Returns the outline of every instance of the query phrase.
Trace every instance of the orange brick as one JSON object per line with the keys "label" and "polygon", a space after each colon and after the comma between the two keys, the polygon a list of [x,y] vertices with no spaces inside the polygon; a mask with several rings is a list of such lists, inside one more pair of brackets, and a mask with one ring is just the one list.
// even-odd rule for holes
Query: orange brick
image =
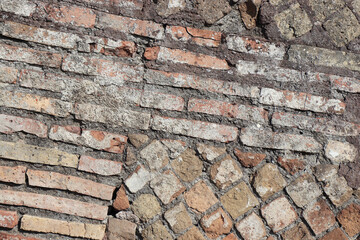
{"label": "orange brick", "polygon": [[115,189],[115,187],[99,183],[89,180],[69,175],[65,175],[58,173],[54,172],[31,170],[29,169],[26,174],[28,178],[29,184],[31,186],[33,186],[66,190],[106,200],[111,200]]}
{"label": "orange brick", "polygon": [[82,171],[99,174],[102,175],[107,176],[120,174],[122,167],[122,163],[120,162],[103,159],[97,159],[87,156],[82,155],[80,158],[78,169]]}
{"label": "orange brick", "polygon": [[0,210],[0,227],[12,229],[13,228],[17,225],[19,220],[16,211],[10,211]]}
{"label": "orange brick", "polygon": [[266,158],[266,154],[257,153],[249,152],[243,152],[239,149],[235,149],[234,152],[237,157],[241,163],[244,167],[254,167],[256,166],[262,161]]}
{"label": "orange brick", "polygon": [[187,28],[179,26],[169,26],[166,28],[166,32],[170,35],[172,39],[185,42],[194,43],[198,45],[212,47],[218,47],[220,43],[221,39],[221,33],[208,30],[197,29],[193,28]]}
{"label": "orange brick", "polygon": [[18,184],[25,184],[25,177],[26,167],[22,166],[10,167],[4,166],[0,166],[0,181],[3,182],[8,182]]}
{"label": "orange brick", "polygon": [[36,135],[40,137],[47,137],[47,126],[39,121],[34,120],[32,119],[0,114],[0,132],[2,133],[9,134],[22,131],[28,133]]}
{"label": "orange brick", "polygon": [[0,190],[0,204],[20,206],[24,206],[34,208],[42,209],[72,215],[99,220],[103,220],[107,217],[108,207],[90,203],[64,198],[56,197],[52,196],[33,193],[23,192],[8,190]]}
{"label": "orange brick", "polygon": [[117,210],[119,211],[124,210],[129,208],[130,206],[128,198],[126,194],[125,186],[123,184],[117,192],[116,197],[113,203],[113,207]]}
{"label": "orange brick", "polygon": [[74,6],[56,6],[52,4],[50,6],[50,4],[45,7],[47,14],[47,18],[52,21],[65,24],[69,24],[78,26],[83,27],[90,28],[94,27],[96,18],[96,14],[90,9]]}
{"label": "orange brick", "polygon": [[39,238],[28,237],[20,235],[17,235],[9,233],[4,232],[0,232],[0,239],[3,240],[43,240]]}
{"label": "orange brick", "polygon": [[[220,70],[227,70],[230,68],[227,63],[224,59],[220,59],[216,57],[188,51],[184,51],[179,49],[172,49],[164,47],[160,47],[159,54],[158,52],[157,59],[161,62],[168,62],[184,64],[213,69]],[[152,58],[148,60],[153,60]]]}

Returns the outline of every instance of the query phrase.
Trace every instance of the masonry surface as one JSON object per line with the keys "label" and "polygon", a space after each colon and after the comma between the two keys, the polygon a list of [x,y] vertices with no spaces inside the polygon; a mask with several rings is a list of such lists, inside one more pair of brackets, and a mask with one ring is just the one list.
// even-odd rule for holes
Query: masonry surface
{"label": "masonry surface", "polygon": [[274,239],[293,240],[353,240],[360,238],[360,1],[285,0],[159,0],[155,1],[145,0],[0,0],[0,240],[79,239],[118,240],[161,240],[168,239],[191,240],[270,240]]}

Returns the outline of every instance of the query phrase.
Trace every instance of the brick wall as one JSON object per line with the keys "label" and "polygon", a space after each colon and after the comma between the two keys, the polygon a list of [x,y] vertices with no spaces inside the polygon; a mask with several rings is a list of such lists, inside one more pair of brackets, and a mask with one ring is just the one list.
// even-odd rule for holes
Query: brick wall
{"label": "brick wall", "polygon": [[[0,0],[0,239],[36,240],[41,239],[178,239],[182,240],[197,239],[269,239],[357,239],[360,235],[360,79],[360,53],[356,49],[359,1],[321,7],[317,1],[264,1],[261,6],[254,0],[256,10],[260,10],[258,26],[252,30],[256,17],[247,16],[250,2],[197,0],[193,3],[183,0],[160,0],[156,3],[145,0],[82,0],[72,1]],[[334,23],[344,24],[341,19],[329,18],[331,7],[343,14],[351,10],[351,26],[340,36],[335,31]],[[314,19],[323,23],[332,43],[323,45],[312,39],[319,24]],[[296,34],[290,35],[286,24],[296,30]],[[296,19],[303,16],[301,25]]]}

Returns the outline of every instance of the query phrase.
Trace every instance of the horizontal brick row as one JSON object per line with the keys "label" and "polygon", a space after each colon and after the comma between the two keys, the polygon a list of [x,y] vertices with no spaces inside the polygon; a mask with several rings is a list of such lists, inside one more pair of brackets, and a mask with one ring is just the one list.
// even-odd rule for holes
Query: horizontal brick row
{"label": "horizontal brick row", "polygon": [[174,26],[167,26],[166,29],[166,33],[170,35],[173,40],[179,41],[186,42],[199,45],[202,46],[213,47],[217,47],[220,45],[221,41],[221,33],[208,30],[197,29],[188,27]]}
{"label": "horizontal brick row", "polygon": [[30,1],[26,0],[16,0],[12,1],[8,0],[4,0],[0,2],[0,10],[22,16],[26,16],[27,17],[32,15],[36,10],[36,4]]}
{"label": "horizontal brick row", "polygon": [[0,227],[4,228],[8,228],[11,229],[15,227],[18,223],[19,219],[16,211],[11,211],[1,210],[0,208]]}
{"label": "horizontal brick row", "polygon": [[13,234],[5,232],[0,232],[0,238],[3,240],[43,240],[39,238],[30,237],[22,236],[24,235]]}
{"label": "horizontal brick row", "polygon": [[127,8],[132,11],[139,10],[137,11],[142,10],[143,6],[143,2],[140,0],[114,0],[110,1],[106,0],[82,0],[78,1],[81,2],[89,4],[92,6],[95,6],[101,9],[106,8],[114,9],[115,8]]}
{"label": "horizontal brick row", "polygon": [[36,136],[45,138],[46,136],[47,138],[47,131],[48,129],[46,125],[39,121],[27,118],[25,118],[14,116],[2,114],[0,114],[0,132],[2,133],[11,134],[15,132],[20,132],[20,131],[36,135]]}
{"label": "horizontal brick row", "polygon": [[24,206],[34,208],[48,210],[55,212],[78,216],[88,218],[100,220],[104,220],[107,215],[108,207],[96,204],[90,203],[64,198],[47,195],[26,192],[22,192],[9,190],[0,190],[0,203],[7,205]]}
{"label": "horizontal brick row", "polygon": [[106,225],[100,224],[94,224],[77,222],[73,222],[61,220],[47,218],[28,215],[24,215],[21,220],[21,229],[27,231],[39,232],[46,233],[54,233],[73,237],[77,237],[89,239],[94,239],[101,240],[104,238],[105,234]]}
{"label": "horizontal brick row", "polygon": [[26,167],[22,166],[11,167],[5,166],[0,166],[0,182],[6,182],[18,184],[25,184],[25,179]]}
{"label": "horizontal brick row", "polygon": [[342,77],[333,75],[329,75],[332,87],[332,89],[334,89],[347,92],[356,93],[360,93],[360,80],[355,78],[346,77]]}
{"label": "horizontal brick row", "polygon": [[16,83],[17,79],[18,79],[18,75],[19,71],[15,68],[6,66],[4,65],[0,65],[0,82],[5,83]]}
{"label": "horizontal brick row", "polygon": [[78,169],[78,170],[101,175],[108,176],[120,174],[120,173],[122,169],[122,164],[121,162],[104,159],[98,159],[88,156],[81,155],[79,162]]}

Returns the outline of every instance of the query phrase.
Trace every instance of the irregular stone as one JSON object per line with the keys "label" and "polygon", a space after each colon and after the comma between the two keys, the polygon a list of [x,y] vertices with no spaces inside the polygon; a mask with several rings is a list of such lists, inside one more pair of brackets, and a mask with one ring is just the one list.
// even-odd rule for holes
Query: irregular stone
{"label": "irregular stone", "polygon": [[360,205],[358,204],[352,203],[340,212],[337,217],[341,225],[345,230],[346,233],[351,237],[355,236],[356,234],[360,233]]}
{"label": "irregular stone", "polygon": [[217,147],[200,143],[198,143],[197,146],[197,151],[201,154],[204,159],[210,162],[212,162],[217,158],[222,155],[226,153],[226,148],[224,147]]}
{"label": "irregular stone", "polygon": [[151,170],[156,171],[160,170],[162,168],[169,163],[169,159],[168,155],[164,146],[160,141],[156,140],[153,140],[147,147],[142,150],[141,150],[140,154],[141,158],[145,159],[149,166]]}
{"label": "irregular stone", "polygon": [[248,29],[252,29],[256,27],[256,22],[258,14],[259,8],[260,8],[261,0],[249,0],[245,2],[241,2],[239,5],[239,10],[241,14],[241,17],[246,28]]}
{"label": "irregular stone", "polygon": [[128,165],[128,166],[133,164],[137,162],[137,158],[133,150],[132,150],[129,146],[126,151],[126,157],[125,164]]}
{"label": "irregular stone", "polygon": [[228,235],[224,238],[222,239],[225,240],[238,240],[238,238],[236,237],[234,233],[232,233]]}
{"label": "irregular stone", "polygon": [[165,227],[161,222],[159,219],[158,221],[157,221],[144,229],[141,234],[142,234],[143,238],[147,240],[171,240],[173,239],[171,235]]}
{"label": "irregular stone", "polygon": [[154,191],[155,193],[164,204],[168,204],[181,194],[181,193],[185,191],[186,189],[181,183],[179,180],[171,170],[167,170],[156,177],[151,181],[150,186]]}
{"label": "irregular stone", "polygon": [[179,203],[171,209],[166,212],[165,212],[164,216],[167,221],[170,225],[171,229],[176,233],[179,233],[184,231],[189,228],[192,224],[192,221],[183,203]]}
{"label": "irregular stone", "polygon": [[208,186],[202,181],[201,181],[197,183],[187,192],[184,195],[185,200],[188,206],[197,212],[200,213],[204,212],[213,205],[218,202],[218,200],[214,194]]}
{"label": "irregular stone", "polygon": [[204,236],[201,233],[195,226],[193,227],[183,235],[178,238],[178,240],[205,240]]}
{"label": "irregular stone", "polygon": [[159,0],[157,3],[156,11],[160,16],[167,17],[180,11],[184,9],[186,5],[186,4],[185,0]]}
{"label": "irregular stone", "polygon": [[138,224],[140,223],[140,219],[134,214],[130,211],[122,211],[118,212],[115,216],[117,216],[115,217],[121,220],[127,220],[135,223]]}
{"label": "irregular stone", "polygon": [[325,235],[319,240],[348,240],[348,238],[340,228],[337,228],[333,230]]}
{"label": "irregular stone", "polygon": [[263,200],[267,199],[275,193],[283,189],[287,184],[285,179],[283,178],[276,165],[268,163],[258,170],[255,177],[254,178],[253,185],[257,192]]}
{"label": "irregular stone", "polygon": [[196,3],[199,14],[201,15],[208,24],[212,24],[223,17],[225,15],[231,11],[231,8],[229,4],[226,0],[196,0]]}
{"label": "irregular stone", "polygon": [[204,216],[201,220],[201,225],[204,230],[209,238],[214,239],[218,238],[220,235],[224,234],[229,233],[232,227],[232,221],[230,217],[226,214],[222,208],[220,208],[215,211],[211,213]]}
{"label": "irregular stone", "polygon": [[299,157],[291,156],[280,156],[277,158],[277,162],[288,172],[292,175],[293,175],[300,171],[305,169],[307,162],[302,159],[297,158]]}
{"label": "irregular stone", "polygon": [[128,137],[129,139],[131,144],[133,145],[137,148],[139,148],[147,142],[148,142],[149,138],[147,135],[141,134],[129,134]]}
{"label": "irregular stone", "polygon": [[358,151],[356,147],[349,143],[345,142],[341,142],[337,141],[329,140],[325,148],[325,153],[326,157],[330,159],[334,164],[339,164],[345,162],[351,162],[355,160]]}
{"label": "irregular stone", "polygon": [[249,152],[243,152],[239,149],[235,149],[234,152],[234,153],[237,157],[241,163],[243,167],[254,167],[256,166],[266,158],[266,154],[257,153]]}
{"label": "irregular stone", "polygon": [[286,190],[297,206],[302,207],[303,207],[315,199],[323,193],[311,175],[307,174],[304,174],[291,183],[290,183],[288,187],[286,187]]}
{"label": "irregular stone", "polygon": [[89,156],[82,155],[79,162],[78,166],[78,170],[97,174],[105,176],[108,176],[120,174],[122,169],[122,164],[121,162],[104,159],[96,159]]}
{"label": "irregular stone", "polygon": [[264,225],[260,217],[254,213],[251,213],[250,215],[243,219],[236,225],[236,229],[240,232],[241,236],[246,240],[259,240],[265,237],[266,235],[266,230]]}
{"label": "irregular stone", "polygon": [[161,209],[160,205],[155,196],[154,196],[150,194],[142,194],[132,203],[131,208],[133,211],[141,220],[146,221],[161,213]]}
{"label": "irregular stone", "polygon": [[341,0],[324,1],[320,0],[310,0],[309,3],[312,9],[315,13],[316,18],[320,21],[324,21],[326,18],[330,17],[335,16],[344,8],[345,4],[345,2]]}
{"label": "irregular stone", "polygon": [[138,191],[144,187],[151,179],[151,174],[141,165],[139,165],[131,175],[125,180],[125,184],[129,189],[132,193],[134,193]]}
{"label": "irregular stone", "polygon": [[237,164],[234,159],[232,159],[230,155],[227,155],[224,159],[218,162],[211,167],[210,172],[210,176],[212,180],[216,185],[219,189],[224,189],[226,188],[235,182],[242,178],[243,175],[241,170]]}
{"label": "irregular stone", "polygon": [[258,200],[257,199],[246,184],[245,182],[242,182],[236,186],[222,196],[220,200],[224,207],[227,212],[231,215],[234,220],[254,207],[259,204]]}
{"label": "irregular stone", "polygon": [[314,240],[314,237],[312,237],[310,232],[306,226],[303,222],[300,222],[290,229],[283,233],[281,235],[284,240]]}
{"label": "irregular stone", "polygon": [[201,175],[203,167],[203,164],[201,160],[195,155],[195,151],[190,149],[188,149],[182,153],[178,158],[173,161],[172,161],[171,165],[175,172],[183,181],[187,182],[191,182]]}
{"label": "irregular stone", "polygon": [[126,220],[122,220],[111,217],[110,217],[108,221],[107,232],[107,239],[110,240],[134,240],[136,239],[136,235],[135,230],[136,232],[137,225],[131,222]]}
{"label": "irregular stone", "polygon": [[336,222],[335,217],[333,213],[325,201],[326,200],[321,200],[319,201],[314,203],[310,205],[304,210],[303,215],[305,219],[312,229],[316,235],[320,234],[328,229],[333,226]]}
{"label": "irregular stone", "polygon": [[114,199],[113,205],[114,209],[118,210],[119,211],[124,210],[129,208],[130,206],[128,198],[126,194],[126,191],[124,185],[121,185],[120,189],[117,192],[115,200]]}
{"label": "irregular stone", "polygon": [[182,141],[178,140],[166,139],[162,139],[161,142],[169,149],[170,153],[170,158],[175,158],[179,156],[183,152],[187,149],[186,143]]}

